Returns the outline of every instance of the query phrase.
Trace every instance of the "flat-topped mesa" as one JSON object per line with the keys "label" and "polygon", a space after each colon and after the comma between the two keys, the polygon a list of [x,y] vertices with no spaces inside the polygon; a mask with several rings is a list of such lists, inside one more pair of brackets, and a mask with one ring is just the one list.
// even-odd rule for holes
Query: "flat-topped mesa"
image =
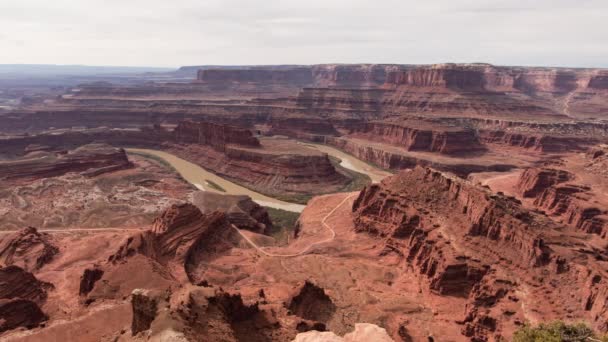
{"label": "flat-topped mesa", "polygon": [[126,169],[133,167],[132,163],[128,159],[124,149],[116,148],[103,144],[89,144],[70,151],[56,154],[43,152],[10,161],[0,162],[0,181],[5,180],[23,180],[27,181],[36,179],[60,176],[70,172],[77,172],[90,177],[96,176],[103,173]]}
{"label": "flat-topped mesa", "polygon": [[407,68],[408,66],[387,64],[327,64],[323,65],[316,65],[312,66],[312,71],[315,87],[348,87],[359,88],[378,87],[382,85],[386,82],[389,73]]}
{"label": "flat-topped mesa", "polygon": [[372,122],[364,124],[362,127],[355,128],[352,136],[374,141],[386,143],[404,148],[409,151],[417,151],[436,152],[444,154],[459,154],[477,152],[485,149],[478,139],[475,130],[459,127],[449,127],[421,122],[407,121],[405,122]]}
{"label": "flat-topped mesa", "polygon": [[288,83],[302,86],[311,84],[313,80],[310,67],[299,67],[298,66],[281,68],[277,67],[255,67],[232,69],[204,69],[198,71],[197,78],[197,82],[214,83],[229,83],[233,82],[242,83]]}
{"label": "flat-topped mesa", "polygon": [[208,83],[247,83],[270,84],[286,84],[303,87],[333,87],[337,86],[360,87],[377,87],[385,83],[389,72],[406,68],[406,66],[385,64],[322,64],[309,66],[261,66],[228,68],[202,69],[198,71],[197,82]]}
{"label": "flat-topped mesa", "polygon": [[233,126],[208,122],[181,121],[174,131],[174,137],[177,142],[184,143],[192,143],[211,146],[220,151],[225,151],[227,145],[237,145],[247,147],[261,147],[259,140],[253,136],[252,132],[249,130]]}
{"label": "flat-topped mesa", "polygon": [[408,70],[392,72],[387,76],[386,83],[390,85],[408,86],[422,88],[441,88],[462,90],[475,91],[484,91],[486,82],[484,75],[486,66],[447,64],[437,64],[439,65],[421,66],[415,67]]}
{"label": "flat-topped mesa", "polygon": [[[578,88],[578,81],[584,82],[589,76],[588,70],[577,71],[573,69],[529,68],[495,66],[488,64],[462,64],[446,63],[423,66],[415,66],[406,70],[397,71],[389,73],[386,80],[386,86],[406,86],[416,88],[424,88],[447,89],[462,91],[487,92],[522,92],[528,94],[543,92],[559,94],[565,94]],[[601,83],[601,76],[596,82]]]}
{"label": "flat-topped mesa", "polygon": [[[463,335],[470,336],[498,337],[505,331],[507,336],[517,328],[517,321],[532,309],[541,320],[574,317],[590,320],[597,329],[606,330],[608,287],[603,280],[606,275],[604,266],[605,252],[594,249],[577,236],[564,234],[564,228],[543,215],[524,209],[517,200],[500,195],[494,195],[487,189],[431,169],[417,168],[385,179],[382,183],[369,186],[362,191],[353,205],[355,229],[378,237],[385,245],[380,255],[393,254],[414,270],[429,290],[446,296],[469,297],[464,319]],[[545,308],[543,303],[554,302],[561,304]],[[532,292],[523,297],[519,294],[524,288]],[[518,319],[503,319],[506,311],[512,316]],[[552,291],[546,291],[545,284],[552,284]]]}

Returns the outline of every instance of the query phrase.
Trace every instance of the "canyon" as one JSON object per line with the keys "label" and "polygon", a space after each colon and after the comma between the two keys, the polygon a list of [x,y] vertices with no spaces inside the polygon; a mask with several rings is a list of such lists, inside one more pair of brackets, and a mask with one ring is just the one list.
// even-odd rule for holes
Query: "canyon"
{"label": "canyon", "polygon": [[557,320],[585,323],[600,334],[608,332],[606,271],[608,231],[608,71],[601,69],[522,67],[448,63],[430,65],[352,64],[202,67],[184,67],[168,73],[93,78],[88,75],[80,85],[65,81],[63,88],[34,87],[13,100],[0,115],[0,339],[10,341],[71,340],[100,341],[509,341],[521,327]]}

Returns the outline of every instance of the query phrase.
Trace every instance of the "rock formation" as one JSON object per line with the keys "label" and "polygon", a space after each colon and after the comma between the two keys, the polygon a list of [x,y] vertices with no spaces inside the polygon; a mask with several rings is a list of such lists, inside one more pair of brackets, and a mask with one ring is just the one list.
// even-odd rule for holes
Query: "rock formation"
{"label": "rock formation", "polygon": [[[559,292],[541,294],[547,300],[564,300],[561,292],[575,283],[571,293],[573,316],[586,317],[595,323],[597,328],[603,329],[605,318],[603,309],[595,309],[597,301],[587,307],[576,303],[585,302],[589,288],[578,275],[582,268],[587,275],[600,270],[599,263],[587,264],[576,259],[584,251],[575,246],[581,243],[577,237],[564,237],[562,227],[539,215],[524,209],[518,201],[499,195],[493,195],[488,191],[461,180],[430,169],[417,168],[387,179],[380,185],[373,185],[363,190],[353,205],[356,230],[377,236],[385,245],[383,254],[398,256],[423,277],[429,289],[444,296],[469,298],[467,313],[462,321],[465,325],[463,333],[478,340],[494,338],[518,324],[521,308],[514,309],[512,304],[521,301],[513,295],[524,282],[535,282],[561,284]],[[507,275],[513,267],[525,269],[525,273],[513,278]],[[603,251],[589,251],[602,260]],[[566,314],[556,306],[554,315]],[[536,298],[533,305],[539,305],[543,300]],[[491,250],[486,249],[487,244],[494,246]],[[537,278],[536,274],[545,274],[543,278]]]}
{"label": "rock formation", "polygon": [[249,196],[226,195],[209,192],[200,191],[193,194],[192,203],[201,210],[204,214],[209,214],[214,211],[222,211],[226,213],[227,220],[232,224],[242,229],[246,229],[257,233],[264,234],[271,228],[273,224],[266,209],[253,201]]}
{"label": "rock formation", "polygon": [[29,155],[14,161],[0,162],[0,181],[29,181],[43,178],[56,177],[71,172],[77,172],[89,177],[97,176],[103,173],[124,169],[131,168],[132,164],[128,159],[124,150],[115,148],[102,144],[89,144],[66,153],[62,152],[56,154],[50,153],[44,153],[41,155]]}
{"label": "rock formation", "polygon": [[187,143],[205,145],[211,146],[220,151],[226,151],[227,145],[231,144],[252,147],[261,147],[260,142],[252,135],[251,131],[231,126],[205,122],[201,122],[181,121],[173,132],[176,142],[181,143]]}
{"label": "rock formation", "polygon": [[32,272],[38,270],[51,260],[59,251],[48,234],[38,232],[36,228],[29,227],[12,234],[6,234],[0,237],[0,265],[5,266],[15,265],[20,267],[27,271]]}
{"label": "rock formation", "polygon": [[293,296],[288,306],[290,312],[302,318],[312,321],[324,323],[328,322],[336,309],[335,305],[323,289],[310,282],[306,281],[304,285],[300,289],[297,295]]}
{"label": "rock formation", "polygon": [[387,334],[386,330],[373,324],[357,323],[355,326],[355,330],[341,337],[331,332],[322,332],[314,331],[298,334],[292,342],[365,342],[369,341],[386,342],[393,342],[394,340]]}
{"label": "rock formation", "polygon": [[32,274],[24,270],[17,266],[0,267],[0,332],[1,332],[19,327],[32,328],[47,320],[47,316],[41,311],[40,306],[47,300],[47,291],[52,288],[52,284],[41,282]]}

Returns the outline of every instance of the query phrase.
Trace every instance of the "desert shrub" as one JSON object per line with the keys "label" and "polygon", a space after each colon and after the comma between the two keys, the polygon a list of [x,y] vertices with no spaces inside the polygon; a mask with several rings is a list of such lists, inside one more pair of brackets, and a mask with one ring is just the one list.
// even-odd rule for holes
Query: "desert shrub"
{"label": "desert shrub", "polygon": [[541,324],[535,327],[528,325],[526,325],[516,331],[513,337],[513,342],[597,342],[607,342],[608,338],[605,336],[599,336],[589,327],[583,323],[569,324],[559,321]]}

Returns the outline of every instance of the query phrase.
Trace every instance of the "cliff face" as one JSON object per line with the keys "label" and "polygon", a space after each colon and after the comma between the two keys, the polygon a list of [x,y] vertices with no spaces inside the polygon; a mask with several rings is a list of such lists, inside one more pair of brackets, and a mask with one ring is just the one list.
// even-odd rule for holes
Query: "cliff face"
{"label": "cliff face", "polygon": [[439,65],[416,67],[409,70],[394,72],[388,75],[386,83],[393,85],[402,85],[414,87],[447,88],[452,89],[474,91],[481,91],[485,89],[486,81],[484,77],[484,67],[470,66],[464,66],[445,64],[447,65]]}
{"label": "cliff face", "polygon": [[552,153],[557,152],[585,151],[590,145],[592,145],[598,142],[592,137],[571,136],[563,135],[547,135],[535,133],[511,131],[499,130],[481,130],[479,133],[479,138],[481,142],[491,144],[496,144],[522,148],[527,150]]}
{"label": "cliff face", "polygon": [[533,198],[533,205],[550,215],[560,218],[566,223],[576,229],[589,234],[595,234],[604,239],[608,238],[608,213],[596,199],[592,188],[578,183],[575,179],[575,175],[567,171],[557,169],[529,168],[523,172],[518,183],[517,187],[524,198]]}
{"label": "cliff face", "polygon": [[[578,318],[586,317],[601,329],[606,329],[606,299],[597,295],[605,296],[606,283],[597,287],[588,282],[592,274],[603,273],[601,262],[589,262],[576,259],[583,253],[589,252],[601,258],[602,251],[591,252],[592,248],[583,246],[584,252],[579,251],[581,240],[564,236],[562,227],[553,223],[545,217],[526,210],[514,199],[492,194],[482,188],[430,169],[417,168],[384,180],[381,184],[370,186],[361,192],[353,206],[355,229],[377,237],[386,246],[381,254],[401,257],[403,267],[412,268],[432,292],[447,296],[466,298],[468,302],[462,322],[464,335],[476,340],[497,340],[510,334],[524,318],[524,305],[529,309],[534,306],[539,319],[545,320],[549,317],[563,317],[571,314]],[[535,294],[529,300],[519,295],[523,285]],[[553,292],[540,291],[540,285],[553,283]],[[547,302],[562,303],[549,308],[540,308]],[[588,306],[581,304],[587,302],[591,291],[593,299]]]}
{"label": "cliff face", "polygon": [[449,163],[427,159],[415,156],[398,153],[374,146],[364,141],[347,139],[338,137],[324,137],[323,142],[327,144],[338,148],[356,157],[385,169],[398,170],[412,168],[416,166],[430,167],[439,170],[453,173],[460,177],[466,178],[470,173],[492,171],[506,171],[516,167],[512,164],[507,161],[498,164],[494,163],[487,164],[471,163],[465,160],[459,161],[455,163]]}
{"label": "cliff face", "polygon": [[451,128],[437,126],[433,127],[426,124],[413,122],[400,124],[396,124],[381,122],[372,122],[364,125],[360,128],[354,130],[352,135],[356,137],[361,137],[369,140],[382,142],[401,147],[409,151],[419,151],[436,152],[446,154],[452,154],[471,153],[484,150],[477,137],[474,130],[455,127]]}
{"label": "cliff face", "polygon": [[540,68],[501,67],[487,64],[453,64],[449,63],[426,66],[415,66],[407,70],[393,72],[389,74],[386,81],[387,85],[400,85],[414,87],[423,87],[441,88],[462,91],[520,92],[529,94],[544,93],[565,94],[577,89],[579,81],[584,84],[589,79],[588,87],[602,83],[602,76],[591,77],[591,71],[587,70]]}
{"label": "cliff face", "polygon": [[604,72],[603,74],[598,75],[591,77],[591,78],[588,83],[588,88],[600,90],[608,90],[608,73]]}
{"label": "cliff face", "polygon": [[227,145],[231,144],[252,147],[260,147],[260,142],[252,134],[250,130],[240,128],[232,126],[206,122],[201,122],[181,121],[173,132],[176,142],[183,143],[190,143],[211,146],[220,151],[225,151]]}

